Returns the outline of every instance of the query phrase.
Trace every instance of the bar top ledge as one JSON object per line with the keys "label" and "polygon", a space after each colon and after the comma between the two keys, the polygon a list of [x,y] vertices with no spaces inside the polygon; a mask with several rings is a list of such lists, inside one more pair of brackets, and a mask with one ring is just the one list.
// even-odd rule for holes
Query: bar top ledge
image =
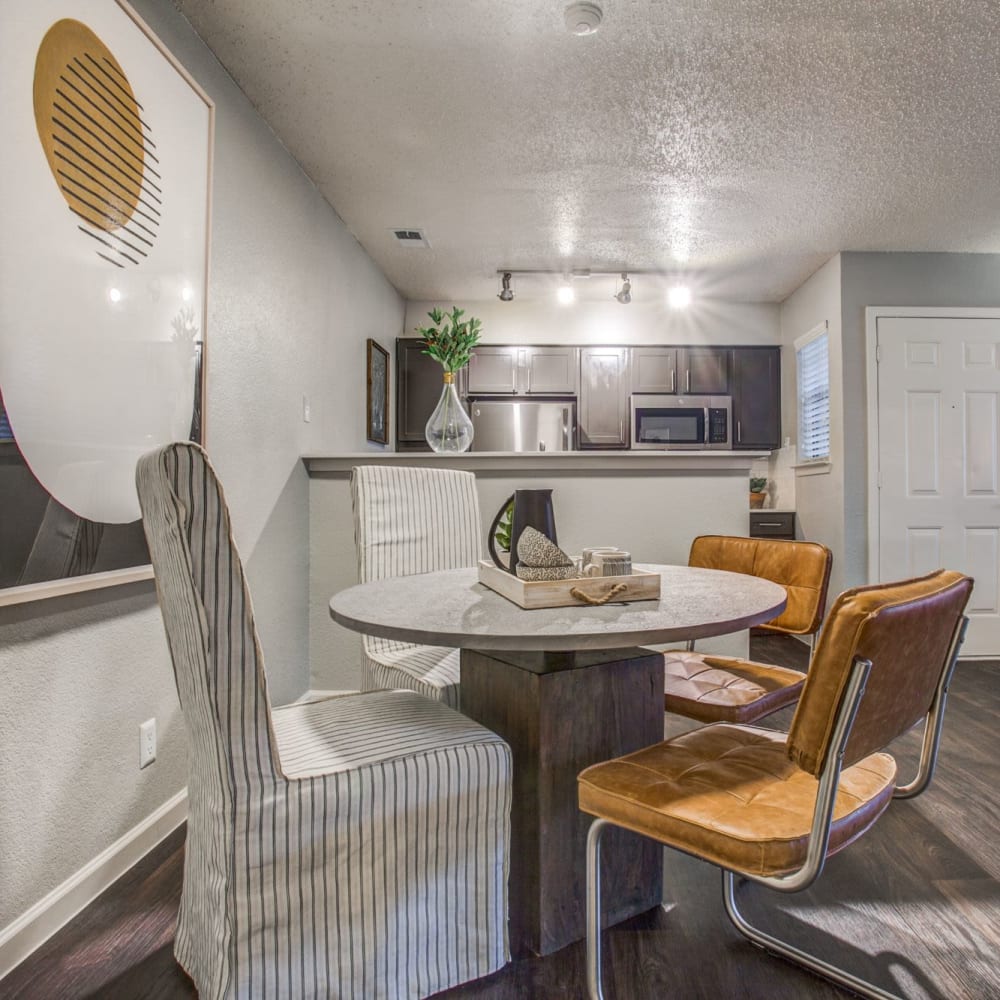
{"label": "bar top ledge", "polygon": [[538,472],[573,471],[623,471],[702,472],[710,470],[727,470],[748,472],[754,460],[769,456],[768,451],[648,451],[607,450],[526,452],[470,452],[448,455],[425,452],[372,451],[334,455],[305,455],[302,460],[311,476],[349,473],[351,468],[360,464],[392,464],[490,471],[515,470],[530,470]]}

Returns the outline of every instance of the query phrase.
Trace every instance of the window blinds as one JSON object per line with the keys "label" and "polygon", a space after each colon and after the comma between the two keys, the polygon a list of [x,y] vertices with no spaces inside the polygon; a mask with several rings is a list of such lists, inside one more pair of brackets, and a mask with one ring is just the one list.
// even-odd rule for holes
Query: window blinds
{"label": "window blinds", "polygon": [[830,451],[830,429],[828,336],[825,330],[814,336],[807,336],[797,343],[798,408],[799,461],[804,462],[829,460]]}

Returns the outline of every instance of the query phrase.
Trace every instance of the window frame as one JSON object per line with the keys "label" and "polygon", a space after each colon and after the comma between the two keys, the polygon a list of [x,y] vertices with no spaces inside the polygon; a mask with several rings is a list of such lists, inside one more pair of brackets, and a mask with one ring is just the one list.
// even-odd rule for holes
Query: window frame
{"label": "window frame", "polygon": [[[796,401],[798,426],[797,467],[803,471],[825,467],[829,467],[831,459],[830,378],[829,333],[827,320],[818,325],[796,339],[793,343],[796,360]],[[803,350],[822,339],[825,349],[825,412],[826,454],[805,456],[803,452],[804,432],[806,425],[804,418],[807,403],[814,405],[813,396],[823,396],[824,389],[814,390],[807,397],[803,392]],[[813,428],[818,425],[808,424]]]}

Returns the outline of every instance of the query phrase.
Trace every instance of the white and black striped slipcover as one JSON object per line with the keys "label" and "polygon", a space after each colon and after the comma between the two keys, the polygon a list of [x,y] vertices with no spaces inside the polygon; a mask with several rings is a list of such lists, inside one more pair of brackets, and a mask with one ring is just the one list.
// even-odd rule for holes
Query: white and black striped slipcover
{"label": "white and black striped slipcover", "polygon": [[497,970],[508,957],[506,900],[511,770],[510,749],[498,737],[445,706],[406,691],[350,695],[271,711],[250,600],[220,486],[201,448],[184,442],[156,450],[138,462],[137,484],[163,617],[189,739],[189,813],[182,899],[174,952],[204,998],[418,998]]}
{"label": "white and black striped slipcover", "polygon": [[[355,467],[352,472],[352,494],[360,582],[455,568],[475,567],[482,554],[480,511],[474,474],[453,470],[370,465]],[[459,650],[418,645],[363,635],[362,690],[407,688],[459,709]]]}

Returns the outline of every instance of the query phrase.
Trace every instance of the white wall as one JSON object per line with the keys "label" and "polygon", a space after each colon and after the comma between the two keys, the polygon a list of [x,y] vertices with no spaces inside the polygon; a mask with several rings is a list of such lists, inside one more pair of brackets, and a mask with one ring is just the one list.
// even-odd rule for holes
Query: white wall
{"label": "white wall", "polygon": [[827,545],[834,554],[829,593],[836,594],[845,587],[844,489],[845,439],[843,428],[844,393],[844,373],[841,362],[841,260],[839,255],[831,259],[781,304],[780,315],[782,351],[782,399],[783,435],[790,437],[793,444],[797,442],[796,374],[794,341],[823,322],[827,322],[830,359],[831,457],[829,473],[820,475],[798,475],[795,481],[795,503],[800,537]]}
{"label": "white wall", "polygon": [[[302,453],[364,450],[365,337],[372,336],[388,347],[402,331],[403,302],[169,0],[133,0],[137,9],[216,102],[215,174],[207,347],[207,445],[228,493],[238,543],[247,566],[274,701],[294,700],[308,686],[308,480],[299,458]],[[159,614],[151,586],[139,586],[0,610],[0,930],[182,788],[186,781],[185,739]],[[159,746],[156,764],[138,771],[138,725],[149,716],[157,717]],[[311,397],[312,423],[302,422],[302,394]]]}
{"label": "white wall", "polygon": [[[634,302],[624,307],[608,295],[608,301],[581,300],[570,306],[561,306],[550,298],[530,300],[517,298],[506,304],[496,299],[455,303],[483,322],[484,343],[595,344],[605,345],[673,343],[694,344],[776,344],[780,342],[779,306],[772,304],[728,303],[710,299],[696,299],[688,310],[672,311],[661,301]],[[449,310],[454,303],[411,301],[406,303],[405,331],[407,336],[414,335],[415,328],[431,324],[426,314],[434,305]]]}

